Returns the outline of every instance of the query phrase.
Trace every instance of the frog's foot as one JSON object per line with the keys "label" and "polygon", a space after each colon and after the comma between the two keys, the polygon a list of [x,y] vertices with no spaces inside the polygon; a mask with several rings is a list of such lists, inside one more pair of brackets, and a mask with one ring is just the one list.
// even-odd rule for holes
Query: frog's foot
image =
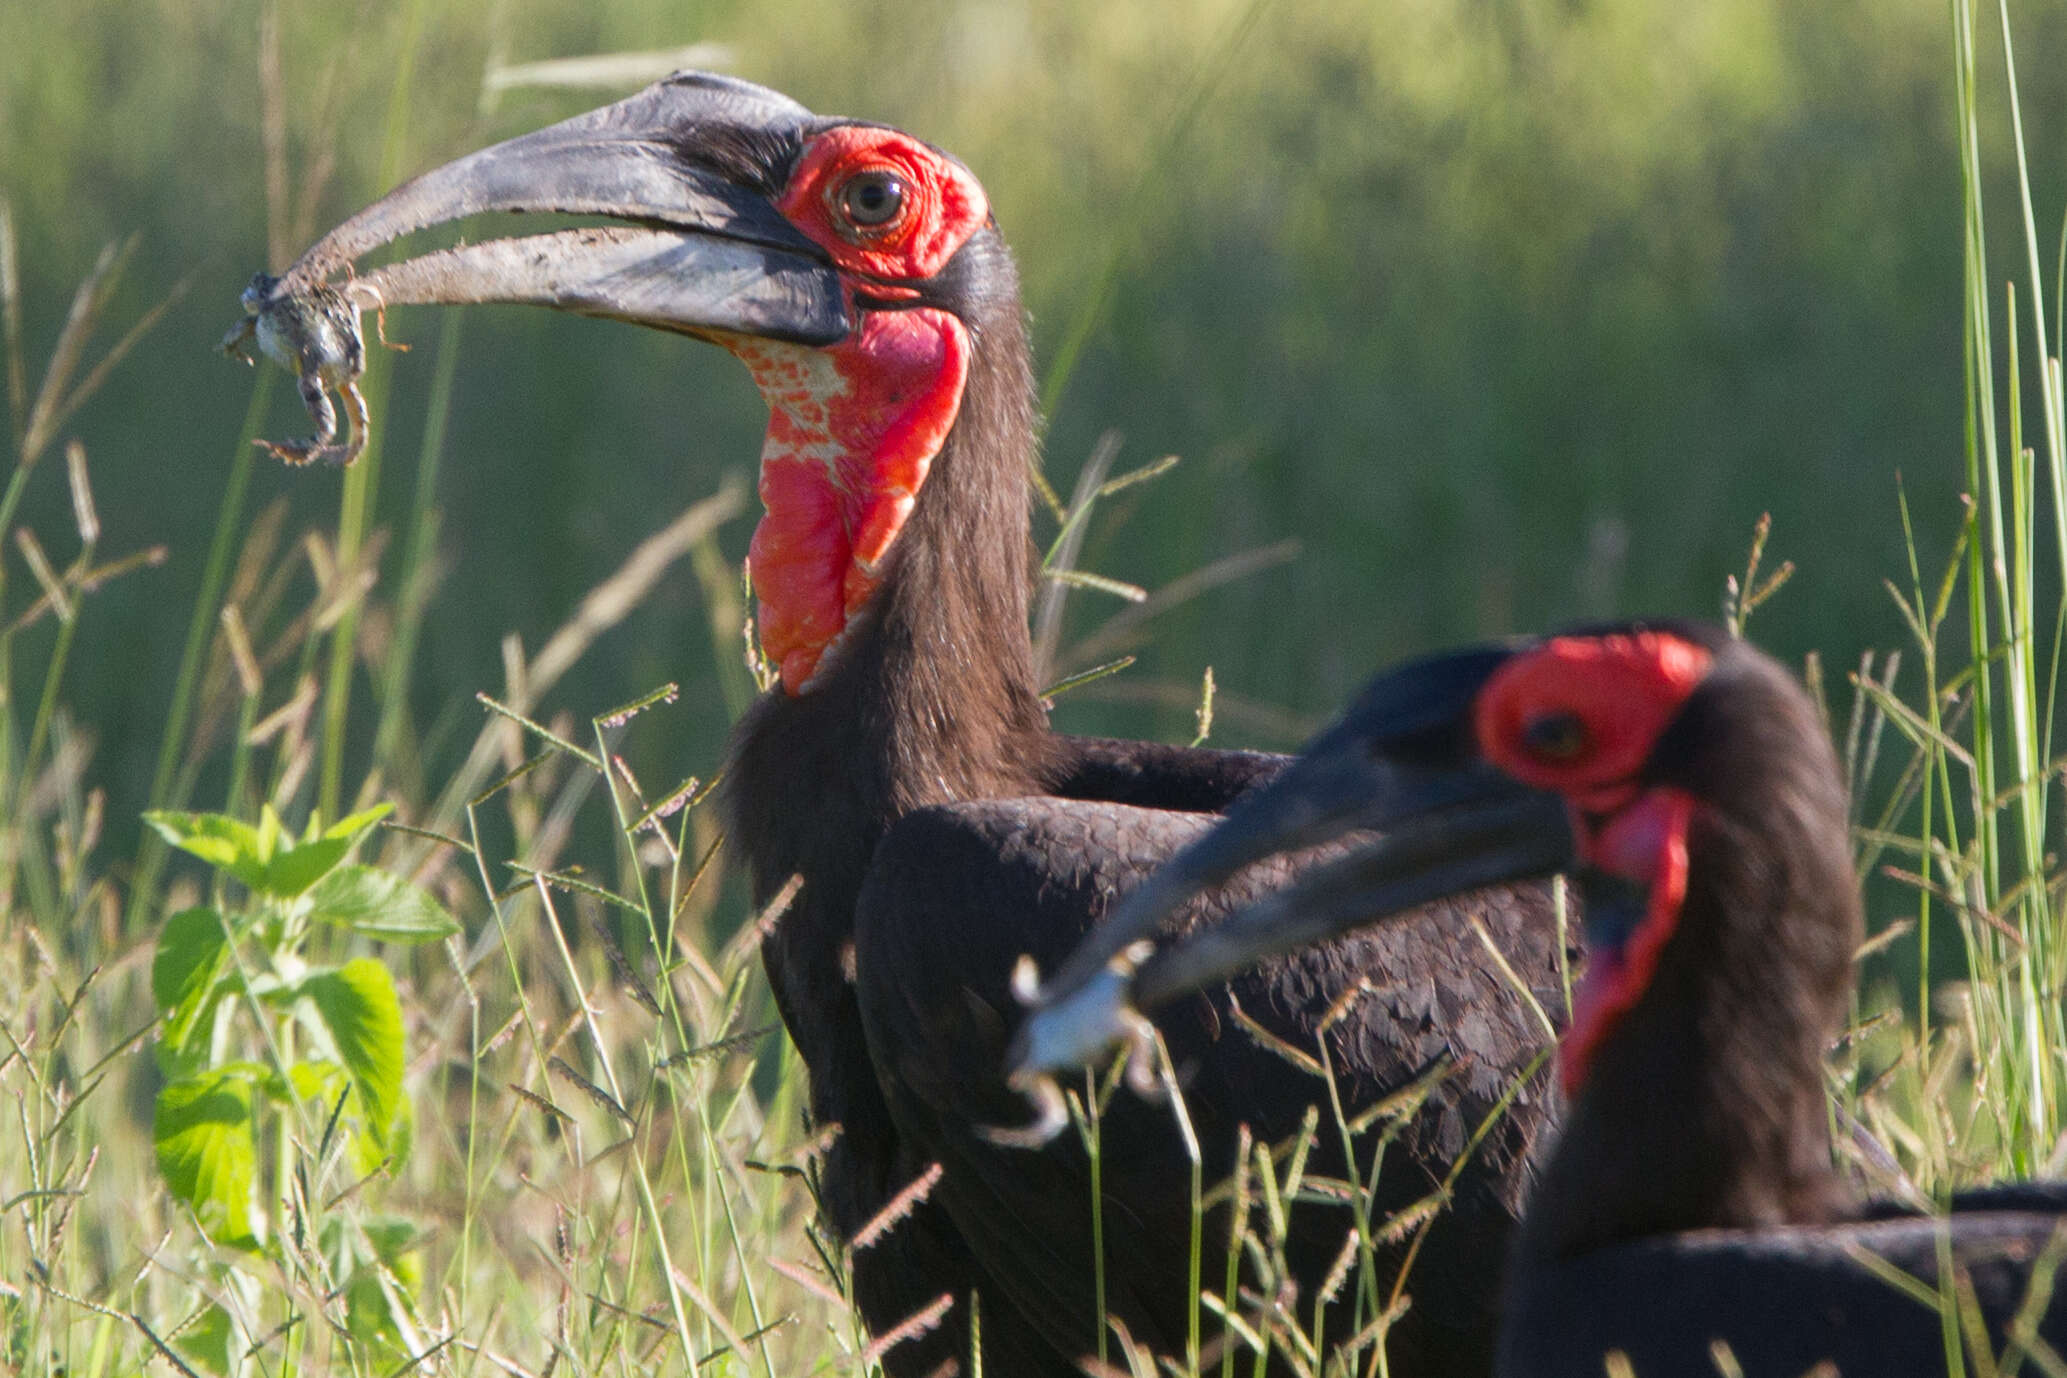
{"label": "frog's foot", "polygon": [[260,439],[253,443],[291,466],[300,467],[319,461],[344,468],[355,462],[366,446],[370,423],[368,404],[355,382],[344,382],[338,389],[348,408],[351,427],[349,438],[343,443],[336,443],[336,414],[329,397],[317,378],[311,375],[303,378],[302,397],[318,429],[317,434],[302,440],[277,442]]}
{"label": "frog's foot", "polygon": [[341,384],[340,392],[348,410],[350,425],[350,436],[345,446],[328,446],[323,458],[342,467],[347,467],[354,463],[366,446],[370,425],[369,409],[365,397],[353,380]]}
{"label": "frog's foot", "polygon": [[257,440],[253,443],[291,467],[305,467],[318,461],[338,467],[347,467],[354,463],[364,448],[362,436],[355,432],[348,442],[342,443],[328,443],[319,437],[285,441]]}
{"label": "frog's foot", "polygon": [[411,346],[407,343],[390,341],[385,334],[385,302],[376,298],[375,309],[377,342],[384,348],[397,352],[409,352]]}
{"label": "frog's foot", "polygon": [[[410,352],[411,346],[406,343],[390,341],[385,334],[385,320],[386,302],[377,287],[358,278],[355,265],[349,263],[344,266],[347,280],[344,290],[349,301],[355,295],[371,301],[376,319],[376,334],[378,343],[384,348],[397,352]],[[353,304],[355,308],[361,304],[354,299]]]}
{"label": "frog's foot", "polygon": [[305,440],[277,442],[261,439],[253,440],[255,445],[291,467],[304,467],[331,450],[345,448],[323,444],[316,436]]}

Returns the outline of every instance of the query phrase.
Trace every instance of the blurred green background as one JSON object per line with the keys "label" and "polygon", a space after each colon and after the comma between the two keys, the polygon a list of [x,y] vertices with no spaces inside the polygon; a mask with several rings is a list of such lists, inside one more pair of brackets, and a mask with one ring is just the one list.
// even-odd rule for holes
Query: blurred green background
{"label": "blurred green background", "polygon": [[[615,97],[624,89],[483,88],[489,71],[546,58],[702,44],[726,69],[787,91],[815,109],[893,122],[956,152],[977,172],[1021,261],[1041,364],[1088,327],[1048,420],[1046,471],[1064,493],[1103,431],[1123,433],[1122,469],[1173,452],[1185,463],[1102,519],[1083,557],[1091,570],[1153,588],[1231,553],[1298,538],[1300,554],[1157,618],[1134,670],[1065,699],[1057,721],[1074,729],[1188,737],[1199,672],[1213,665],[1224,697],[1216,741],[1288,747],[1381,662],[1451,640],[1627,611],[1712,614],[1762,511],[1800,572],[1755,628],[1783,656],[1818,648],[1836,671],[1902,634],[1880,579],[1906,573],[1895,476],[1904,475],[1933,565],[1955,530],[1962,470],[1958,165],[1947,10],[1938,0],[1404,0],[1400,3],[1103,0],[549,4],[544,0],[391,0],[278,6],[174,0],[0,5],[0,186],[16,217],[28,357],[40,361],[103,242],[141,236],[107,333],[186,279],[191,290],[71,425],[91,457],[109,553],[164,542],[169,561],[96,594],[66,696],[92,731],[113,820],[143,807],[190,607],[254,382],[214,352],[244,282],[268,257],[259,35],[277,12],[296,249],[400,176]],[[622,327],[503,307],[468,314],[437,492],[442,570],[412,688],[431,780],[474,734],[473,690],[500,688],[505,632],[536,646],[665,517],[754,464],[763,412],[742,370],[719,352]],[[686,566],[551,697],[585,713],[675,679],[691,705],[655,773],[709,769],[726,727],[701,588]],[[417,352],[389,360],[376,521],[406,524],[440,328],[431,313],[402,311],[389,323]],[[2062,6],[2017,7],[2027,127],[2067,127]],[[335,527],[340,475],[259,463],[251,503],[289,502],[292,529]],[[2018,265],[2008,168],[1991,169],[1997,281]],[[25,517],[48,534],[69,528],[60,464],[35,486]],[[307,424],[281,376],[263,433],[304,435]],[[2058,148],[2036,147],[2039,213],[2061,200]],[[298,190],[326,157],[336,166],[307,205]],[[1073,627],[1112,611],[1076,592]],[[750,516],[723,532],[728,556],[744,552]]]}

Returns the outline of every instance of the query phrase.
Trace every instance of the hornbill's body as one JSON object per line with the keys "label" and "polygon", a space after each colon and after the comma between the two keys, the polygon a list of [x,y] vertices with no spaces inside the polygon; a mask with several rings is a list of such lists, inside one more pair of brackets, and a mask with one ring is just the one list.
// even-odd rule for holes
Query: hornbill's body
{"label": "hornbill's body", "polygon": [[[1454,655],[1384,675],[1316,747],[1188,853],[1175,870],[1202,876],[1347,827],[1385,827],[1385,840],[1140,966],[1134,989],[1054,990],[1021,1044],[1030,1066],[1059,1066],[1063,1050],[1095,1045],[1120,999],[1164,1000],[1252,956],[1336,933],[1458,886],[1571,868],[1581,881],[1589,956],[1559,1060],[1571,1107],[1531,1198],[1511,1267],[1499,1367],[1503,1375],[1599,1375],[1609,1351],[1623,1351],[1637,1375],[1717,1372],[1712,1346],[1726,1343],[1745,1374],[1803,1374],[1819,1364],[1883,1378],[1942,1373],[1977,1321],[2000,1357],[2019,1313],[2056,1352],[2067,1342],[2067,1289],[2054,1289],[2049,1267],[2067,1252],[2067,1184],[2031,1184],[1956,1195],[1943,1217],[1852,1201],[1833,1169],[1821,1054],[1841,1025],[1862,925],[1839,768],[1810,699],[1770,658],[1710,628],[1655,624]],[[1891,1268],[1944,1295],[1942,1311],[1891,1285]],[[1122,928],[1154,921],[1147,909],[1113,919]]]}
{"label": "hornbill's body", "polygon": [[[1030,1152],[997,1146],[982,1131],[1026,1114],[998,1072],[1018,1012],[1009,977],[1020,952],[1059,963],[1106,906],[1281,762],[1279,758],[1050,735],[1028,640],[1028,483],[1035,427],[1024,325],[1013,265],[975,178],[949,156],[891,129],[814,116],[783,96],[730,79],[684,73],[614,106],[473,155],[417,179],[331,233],[286,276],[284,291],[306,290],[370,247],[428,223],[479,210],[586,210],[638,225],[460,246],[356,279],[369,302],[524,300],[686,332],[720,343],[748,362],[771,408],[759,485],[767,510],[750,552],[763,646],[782,679],[739,724],[727,777],[732,831],[763,901],[798,875],[803,885],[762,948],[781,1013],[809,1069],[813,1116],[836,1128],[820,1177],[830,1221],[849,1239],[937,1162],[944,1171],[911,1213],[854,1256],[856,1300],[878,1335],[951,1293],[948,1324],[888,1352],[893,1372],[925,1375],[966,1356],[970,1296],[980,1295],[986,1374],[1068,1373],[1099,1341],[1087,1158],[1073,1141]],[[1542,1041],[1523,999],[1432,915],[1418,925],[1274,963],[1175,1011],[1163,1022],[1213,1174],[1227,1170],[1240,1122],[1267,1143],[1292,1133],[1322,1092],[1236,1030],[1231,1000],[1295,1045],[1311,1048],[1322,1012],[1361,978],[1377,987],[1330,1035],[1350,1113],[1446,1061],[1456,1065],[1394,1149],[1378,1188],[1381,1211],[1421,1200],[1444,1176]],[[1455,1209],[1432,1233],[1407,1285],[1415,1305],[1398,1332],[1394,1372],[1466,1374],[1486,1366],[1498,1254],[1517,1210],[1523,1161],[1550,1096],[1528,1085],[1454,1185]],[[1145,1345],[1179,1351],[1194,1300],[1187,1287],[1188,1171],[1168,1112],[1126,1102],[1102,1126],[1106,1304]],[[1525,889],[1482,904],[1486,931],[1520,979],[1551,989],[1559,957],[1537,892]],[[1292,1268],[1311,1288],[1339,1252],[1350,1225],[1340,1210],[1295,1211]]]}

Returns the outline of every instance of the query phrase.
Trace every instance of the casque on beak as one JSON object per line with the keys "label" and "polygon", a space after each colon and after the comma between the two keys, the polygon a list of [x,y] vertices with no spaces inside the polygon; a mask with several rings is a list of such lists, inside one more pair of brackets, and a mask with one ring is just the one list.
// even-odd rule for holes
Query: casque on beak
{"label": "casque on beak", "polygon": [[[1175,856],[1090,935],[1052,979],[1032,993],[1032,1008],[1009,1051],[1009,1074],[1023,1088],[1057,1072],[1089,1063],[1139,1026],[1140,1014],[1273,955],[1314,943],[1451,894],[1557,872],[1573,863],[1576,848],[1562,799],[1524,786],[1482,760],[1473,736],[1472,709],[1478,690],[1516,647],[1461,651],[1411,665],[1378,679],[1340,721],[1322,733],[1279,777],[1232,808],[1224,822]],[[1377,834],[1368,845],[1310,870],[1292,885],[1173,946],[1142,953],[1160,926],[1186,899],[1270,855],[1316,846],[1360,831]]]}
{"label": "casque on beak", "polygon": [[417,177],[339,225],[310,248],[281,278],[275,297],[315,289],[369,251],[413,231],[489,211],[553,212],[607,217],[627,223],[467,244],[399,262],[341,284],[367,306],[493,302],[529,303],[686,333],[726,332],[818,346],[844,339],[851,324],[840,281],[823,251],[795,229],[772,204],[772,194],[818,119],[796,102],[750,83],[705,73],[679,73],[614,104],[476,152]]}

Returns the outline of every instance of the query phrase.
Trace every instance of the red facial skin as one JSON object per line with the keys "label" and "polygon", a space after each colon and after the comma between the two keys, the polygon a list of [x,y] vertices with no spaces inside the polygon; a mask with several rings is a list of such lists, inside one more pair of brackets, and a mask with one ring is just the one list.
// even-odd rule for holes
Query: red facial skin
{"label": "red facial skin", "polygon": [[1560,1052],[1560,1079],[1568,1094],[1577,1094],[1596,1051],[1646,989],[1677,923],[1687,884],[1687,836],[1697,805],[1692,795],[1671,786],[1643,786],[1638,776],[1661,735],[1708,671],[1712,657],[1706,649],[1667,633],[1558,638],[1501,666],[1482,690],[1475,711],[1475,732],[1486,759],[1527,785],[1557,792],[1566,799],[1583,864],[1641,887],[1648,896],[1644,917],[1620,947],[1591,951]]}
{"label": "red facial skin", "polygon": [[[771,410],[758,487],[766,512],[752,539],[749,562],[758,599],[762,646],[790,695],[808,689],[826,653],[879,584],[882,563],[916,503],[917,494],[958,415],[969,360],[968,330],[954,314],[934,308],[864,309],[854,305],[857,292],[876,300],[913,298],[915,290],[877,279],[922,280],[938,272],[990,215],[983,189],[965,169],[921,143],[893,130],[853,126],[828,130],[806,147],[776,205],[800,231],[826,249],[845,278],[856,329],[844,341],[824,349],[739,337],[725,342],[750,368]],[[903,193],[882,225],[859,225],[848,215],[843,193],[858,176],[894,176]]]}
{"label": "red facial skin", "polygon": [[[800,231],[826,249],[841,270],[874,278],[915,280],[932,277],[989,217],[987,196],[970,172],[917,140],[891,129],[848,125],[820,135],[803,151],[776,206]],[[841,207],[841,192],[849,181],[863,172],[888,172],[902,183],[905,193],[899,212],[881,225],[856,225]]]}

